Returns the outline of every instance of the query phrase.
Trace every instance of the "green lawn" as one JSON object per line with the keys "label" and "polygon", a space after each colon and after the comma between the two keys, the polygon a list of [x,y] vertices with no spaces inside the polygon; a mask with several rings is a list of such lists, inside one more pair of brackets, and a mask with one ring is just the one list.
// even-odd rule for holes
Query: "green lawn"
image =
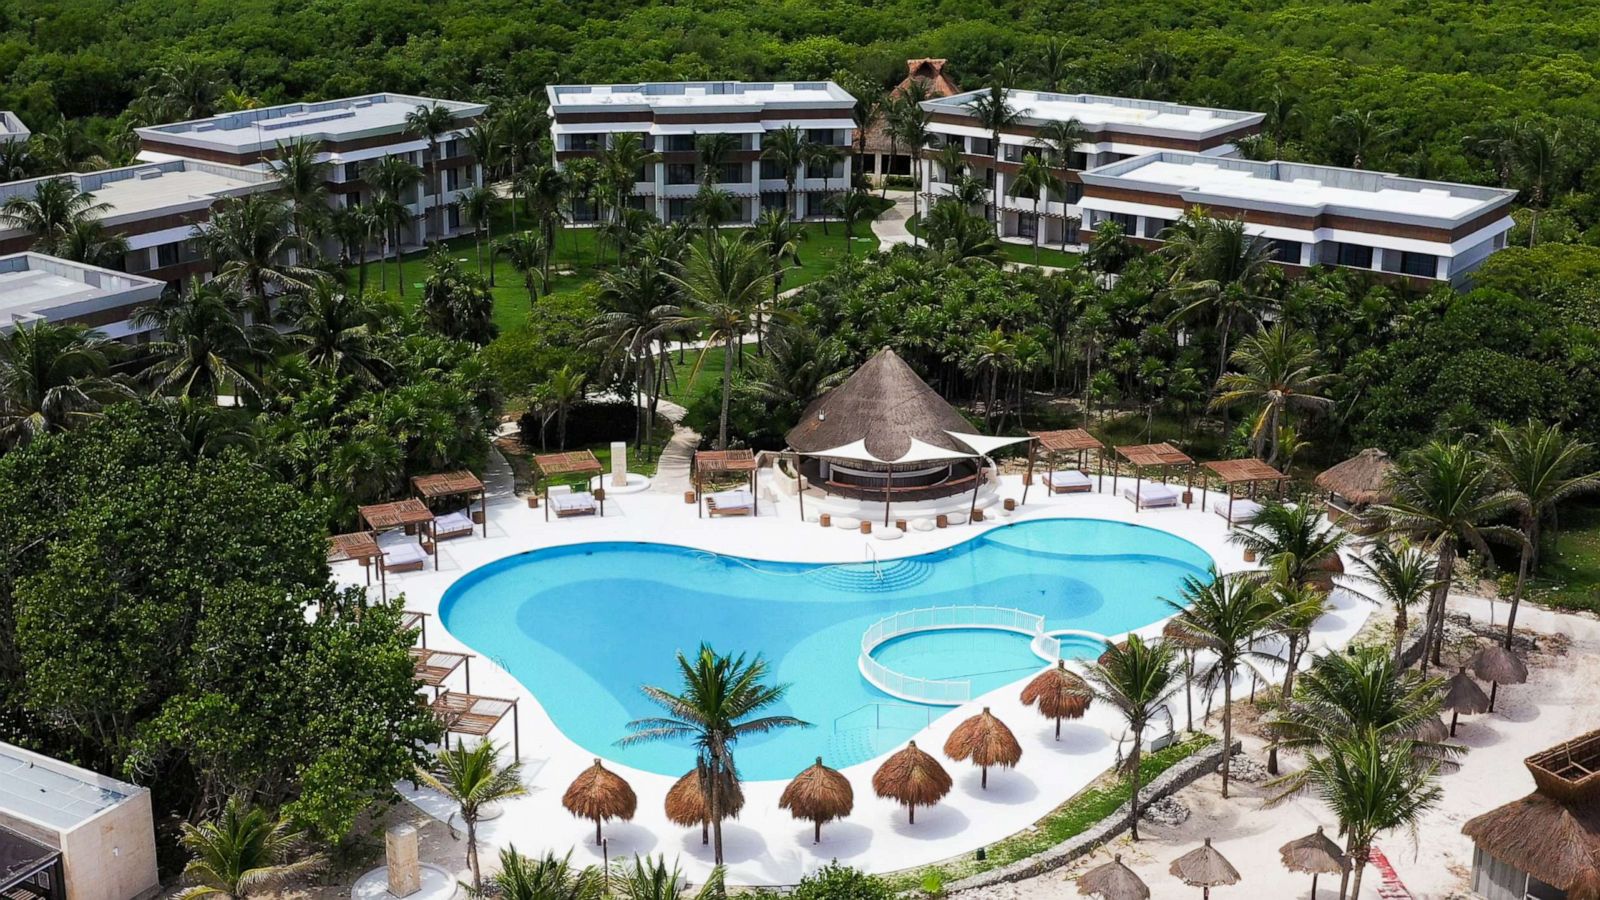
{"label": "green lawn", "polygon": [[1553,551],[1548,551],[1530,593],[1532,599],[1548,605],[1562,608],[1600,612],[1600,507],[1575,507],[1562,511]]}
{"label": "green lawn", "polygon": [[[1056,247],[1045,245],[1040,246],[1036,264],[1034,250],[1031,246],[1000,241],[1002,257],[1008,261],[1026,265],[1038,265],[1061,268],[1075,268],[1081,264],[1081,254],[1065,252]],[[920,217],[914,217],[908,220],[908,229],[914,234],[920,235]]]}

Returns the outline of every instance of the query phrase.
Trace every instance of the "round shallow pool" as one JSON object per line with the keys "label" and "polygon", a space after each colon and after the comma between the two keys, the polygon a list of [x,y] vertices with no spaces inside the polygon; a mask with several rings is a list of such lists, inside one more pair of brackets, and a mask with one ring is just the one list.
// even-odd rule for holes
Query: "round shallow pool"
{"label": "round shallow pool", "polygon": [[[1155,529],[1099,520],[1054,518],[1001,527],[943,551],[874,564],[817,565],[755,561],[670,545],[642,543],[595,543],[539,550],[507,558],[468,573],[451,586],[440,603],[441,622],[463,643],[504,667],[536,697],[563,733],[586,750],[641,769],[675,777],[693,766],[693,749],[683,744],[616,746],[630,720],[660,712],[638,690],[645,683],[677,691],[676,652],[693,652],[703,640],[722,653],[762,654],[770,663],[773,680],[791,685],[781,710],[815,725],[741,741],[737,754],[742,775],[755,780],[790,778],[820,755],[836,768],[858,763],[889,749],[948,710],[902,703],[874,689],[856,666],[863,630],[891,612],[955,604],[1012,607],[1045,617],[1045,629],[1118,634],[1164,619],[1185,575],[1206,575],[1212,560],[1194,544]],[[1043,665],[1022,634],[955,630],[897,638],[877,648],[874,657],[924,678],[969,678],[980,692],[1028,677]],[[1100,652],[1091,639],[1068,635],[1061,653],[1070,658],[1092,658]]]}

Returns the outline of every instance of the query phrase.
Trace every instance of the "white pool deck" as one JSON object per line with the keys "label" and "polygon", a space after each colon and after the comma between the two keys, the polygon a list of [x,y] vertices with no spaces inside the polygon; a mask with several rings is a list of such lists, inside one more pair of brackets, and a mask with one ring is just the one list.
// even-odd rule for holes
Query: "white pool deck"
{"label": "white pool deck", "polygon": [[[744,885],[787,885],[834,859],[871,872],[897,871],[963,855],[1027,828],[1105,771],[1115,762],[1121,727],[1112,711],[1097,703],[1082,720],[1063,723],[1061,741],[1053,740],[1053,723],[1018,701],[1023,679],[937,719],[915,739],[955,776],[955,788],[938,807],[919,809],[914,827],[897,804],[874,796],[869,782],[882,757],[843,769],[855,788],[855,810],[847,819],[823,826],[821,844],[813,846],[811,826],[777,807],[785,781],[749,782],[743,814],[723,827],[729,882]],[[1140,524],[1182,537],[1210,553],[1223,573],[1248,568],[1237,545],[1229,545],[1222,517],[1196,508],[1135,511],[1130,502],[1107,492],[1050,496],[1036,487],[1011,517],[908,535],[893,543],[800,521],[792,501],[773,503],[763,496],[760,517],[699,518],[679,494],[650,492],[607,499],[605,516],[549,520],[512,493],[503,463],[489,474],[488,534],[442,542],[438,569],[390,576],[390,593],[404,592],[406,608],[436,614],[441,595],[463,573],[506,556],[538,548],[595,541],[651,541],[769,560],[852,563],[920,554],[969,540],[987,529],[1040,518],[1093,518]],[[521,748],[529,794],[505,804],[503,815],[479,826],[486,861],[507,844],[526,854],[573,852],[574,863],[600,862],[592,822],[575,820],[559,803],[564,790],[595,755],[564,737],[531,694],[492,659],[473,659],[472,690],[474,694],[519,698]],[[607,762],[632,785],[640,800],[633,821],[608,823],[605,830],[611,860],[653,853],[677,858],[688,878],[699,881],[711,868],[712,853],[698,833],[667,822],[662,801],[676,779]],[[986,705],[1012,728],[1024,750],[1017,769],[992,771],[988,791],[980,790],[978,769],[943,758],[942,745],[954,726]],[[1336,590],[1335,611],[1317,624],[1312,648],[1342,648],[1370,613],[1368,605]],[[450,636],[435,617],[428,621],[428,647],[474,652]],[[437,795],[404,789],[409,799],[438,819],[452,811]],[[362,583],[362,571],[354,562],[335,565],[335,577],[345,583]],[[1021,478],[1006,476],[1000,496],[1021,499]],[[509,716],[492,737],[510,753],[511,727]],[[595,635],[625,655],[630,644],[614,635]],[[1181,729],[1185,704],[1181,690],[1170,707]],[[397,533],[385,536],[384,543],[405,539]],[[1160,622],[1144,631],[1159,633]]]}

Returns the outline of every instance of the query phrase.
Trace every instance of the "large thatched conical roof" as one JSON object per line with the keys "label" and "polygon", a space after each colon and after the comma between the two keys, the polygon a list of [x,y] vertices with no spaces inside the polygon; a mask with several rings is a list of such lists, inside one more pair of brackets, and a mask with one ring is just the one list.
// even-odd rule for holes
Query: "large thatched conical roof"
{"label": "large thatched conical roof", "polygon": [[1055,736],[1059,740],[1061,719],[1081,718],[1085,713],[1093,700],[1093,691],[1083,678],[1065,667],[1065,661],[1058,659],[1056,666],[1046,670],[1029,682],[1022,691],[1020,698],[1025,705],[1036,706],[1042,716],[1055,720]]}
{"label": "large thatched conical roof", "polygon": [[1462,832],[1487,854],[1550,885],[1569,891],[1600,859],[1600,804],[1591,800],[1568,805],[1542,793],[1536,792],[1471,819],[1462,827]]}
{"label": "large thatched conical roof", "polygon": [[809,405],[798,424],[787,433],[786,440],[792,449],[803,452],[824,451],[864,439],[868,451],[877,458],[891,462],[907,454],[912,437],[950,451],[971,452],[945,432],[977,434],[977,430],[891,350],[886,347],[865,363],[843,383]]}
{"label": "large thatched conical roof", "polygon": [[1149,900],[1151,894],[1149,889],[1140,878],[1123,864],[1119,853],[1112,861],[1088,871],[1078,879],[1078,892],[1083,895],[1098,897],[1102,900]]}
{"label": "large thatched conical roof", "polygon": [[896,800],[909,810],[910,822],[914,823],[915,808],[919,806],[932,806],[945,796],[953,786],[953,779],[932,756],[920,750],[912,740],[907,747],[890,756],[875,772],[872,781],[874,791],[880,796]]}
{"label": "large thatched conical roof", "polygon": [[1309,874],[1337,874],[1348,870],[1349,862],[1339,846],[1326,836],[1322,827],[1318,826],[1315,832],[1285,844],[1279,849],[1283,865],[1291,871]]}
{"label": "large thatched conical roof", "polygon": [[[710,823],[705,796],[701,783],[704,766],[697,766],[679,779],[669,790],[665,799],[665,812],[669,820],[684,827],[705,826]],[[737,817],[745,802],[740,783],[731,773],[724,771],[719,789],[722,795],[724,807],[732,817]]]}
{"label": "large thatched conical roof", "polygon": [[1009,768],[1016,765],[1022,754],[1022,749],[1010,728],[992,714],[988,707],[984,707],[981,713],[964,721],[953,730],[944,746],[944,754],[957,761],[970,760],[982,770],[982,787],[986,788],[988,767],[995,766]]}
{"label": "large thatched conical roof", "polygon": [[1467,672],[1465,667],[1459,667],[1458,672],[1450,678],[1446,685],[1441,708],[1459,714],[1477,714],[1487,711],[1489,704],[1489,697]]}
{"label": "large thatched conical roof", "polygon": [[1169,872],[1190,886],[1211,887],[1235,884],[1240,880],[1240,873],[1212,846],[1210,838],[1206,838],[1202,846],[1179,857],[1169,866]]}
{"label": "large thatched conical roof", "polygon": [[610,819],[632,820],[637,808],[637,797],[633,790],[622,777],[604,768],[600,759],[595,757],[592,766],[584,770],[571,784],[562,797],[562,805],[576,817],[596,822],[596,844],[601,842],[601,823]]}
{"label": "large thatched conical roof", "polygon": [[1469,661],[1468,665],[1479,679],[1499,684],[1524,684],[1528,676],[1527,666],[1516,654],[1495,640],[1477,651]]}
{"label": "large thatched conical roof", "polygon": [[779,799],[779,808],[788,809],[795,818],[814,822],[814,842],[819,843],[821,826],[826,822],[845,817],[853,810],[853,789],[847,778],[840,773],[823,765],[822,758],[817,756],[815,764],[802,771],[786,786]]}
{"label": "large thatched conical roof", "polygon": [[1388,454],[1381,450],[1369,448],[1362,451],[1355,456],[1324,471],[1316,477],[1315,483],[1318,487],[1333,492],[1353,504],[1362,506],[1384,502],[1388,499],[1388,479],[1395,466]]}

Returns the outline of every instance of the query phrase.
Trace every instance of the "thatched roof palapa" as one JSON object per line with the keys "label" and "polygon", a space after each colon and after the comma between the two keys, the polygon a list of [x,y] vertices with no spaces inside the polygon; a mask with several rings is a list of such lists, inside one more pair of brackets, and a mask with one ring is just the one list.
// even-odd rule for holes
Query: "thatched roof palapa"
{"label": "thatched roof palapa", "polygon": [[562,797],[562,805],[576,817],[593,820],[596,826],[596,844],[602,841],[601,823],[610,819],[631,820],[637,810],[637,798],[632,788],[618,775],[604,768],[600,759],[595,757],[592,766],[582,772],[572,783]]}
{"label": "thatched roof palapa", "polygon": [[1450,736],[1455,736],[1459,715],[1464,713],[1471,715],[1486,712],[1489,707],[1489,697],[1467,672],[1463,665],[1447,682],[1441,708],[1451,711]]}
{"label": "thatched roof palapa", "polygon": [[1396,465],[1383,450],[1369,448],[1362,450],[1359,454],[1324,471],[1315,478],[1316,486],[1336,494],[1352,504],[1362,506],[1385,502],[1389,499],[1388,480]]}
{"label": "thatched roof palapa", "polygon": [[[701,782],[704,766],[698,765],[678,780],[669,790],[665,799],[665,813],[670,822],[686,827],[700,826],[702,830],[702,843],[709,843],[709,827],[711,820]],[[725,770],[719,789],[729,816],[737,817],[745,802],[741,784]]]}
{"label": "thatched roof palapa", "polygon": [[1281,862],[1287,870],[1313,875],[1311,896],[1316,897],[1318,876],[1325,874],[1343,874],[1349,870],[1350,863],[1340,847],[1325,835],[1323,827],[1319,825],[1314,833],[1287,843],[1280,848]]}
{"label": "thatched roof palapa", "polygon": [[1088,871],[1077,880],[1079,894],[1098,897],[1102,900],[1149,900],[1151,893],[1142,880],[1121,862],[1121,855],[1117,854],[1112,861]]}
{"label": "thatched roof palapa", "polygon": [[[948,60],[937,58],[922,58],[906,60],[908,74],[890,93],[890,98],[897,98],[905,94],[912,83],[922,86],[926,100],[952,96],[961,92],[944,70]],[[880,116],[867,130],[864,145],[867,153],[888,153],[892,148],[884,118]],[[901,144],[897,149],[900,154],[909,154],[910,148]]]}
{"label": "thatched roof palapa", "polygon": [[1553,886],[1566,890],[1600,859],[1600,802],[1570,805],[1536,792],[1467,821],[1461,831],[1492,857]]}
{"label": "thatched roof palapa", "polygon": [[988,768],[995,765],[1004,768],[1015,767],[1022,754],[1022,749],[1010,728],[992,714],[989,707],[984,707],[981,713],[966,720],[955,728],[945,743],[944,750],[947,756],[958,761],[969,759],[981,769],[981,787],[986,789]]}
{"label": "thatched roof palapa", "polygon": [[1062,719],[1075,719],[1083,716],[1091,704],[1093,693],[1088,684],[1077,674],[1066,668],[1065,661],[1057,659],[1057,665],[1039,674],[1025,686],[1020,697],[1022,704],[1037,707],[1041,715],[1055,721],[1055,738],[1059,740]]}
{"label": "thatched roof palapa", "polygon": [[811,821],[814,825],[814,843],[820,843],[821,826],[826,822],[846,817],[853,809],[853,789],[848,779],[840,773],[823,765],[820,755],[814,764],[801,772],[786,786],[779,800],[779,808],[788,809],[795,818]]}
{"label": "thatched roof palapa", "polygon": [[1496,640],[1478,650],[1469,661],[1468,665],[1479,679],[1498,684],[1524,684],[1528,676],[1528,667],[1515,653]]}
{"label": "thatched roof palapa", "polygon": [[792,449],[809,454],[864,440],[867,450],[879,460],[894,461],[906,455],[914,438],[943,449],[963,453],[972,452],[945,432],[977,434],[977,430],[891,350],[885,347],[858,369],[847,380],[809,405],[798,423],[785,438]]}
{"label": "thatched roof palapa", "polygon": [[1567,887],[1567,900],[1600,900],[1600,869],[1592,867],[1580,873],[1577,879]]}
{"label": "thatched roof palapa", "polygon": [[1208,892],[1211,887],[1236,884],[1240,879],[1240,873],[1212,845],[1210,838],[1205,838],[1203,846],[1181,856],[1171,863],[1168,872],[1191,886],[1204,887]]}
{"label": "thatched roof palapa", "polygon": [[876,795],[896,800],[909,809],[909,823],[914,824],[915,809],[919,806],[932,806],[945,796],[953,786],[953,779],[932,756],[917,748],[915,741],[910,741],[907,747],[889,757],[874,774],[872,784]]}

